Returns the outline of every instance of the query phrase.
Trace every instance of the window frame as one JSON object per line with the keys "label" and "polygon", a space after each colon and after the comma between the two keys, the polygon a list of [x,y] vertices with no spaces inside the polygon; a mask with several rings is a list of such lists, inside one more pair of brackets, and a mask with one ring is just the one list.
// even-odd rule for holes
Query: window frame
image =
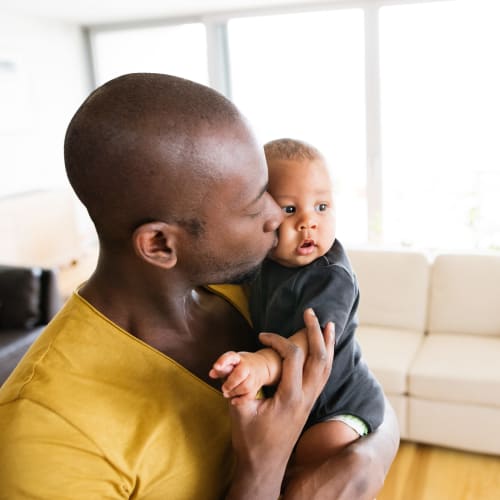
{"label": "window frame", "polygon": [[97,34],[103,31],[178,25],[189,23],[201,23],[205,25],[207,41],[207,58],[210,86],[231,99],[231,90],[229,52],[227,30],[227,23],[234,18],[250,17],[349,9],[357,8],[363,10],[364,16],[365,51],[365,82],[366,160],[367,232],[369,245],[378,245],[383,243],[383,211],[381,114],[380,63],[379,34],[379,14],[380,8],[387,6],[441,2],[454,2],[458,0],[331,0],[327,2],[311,4],[299,3],[294,5],[250,8],[207,14],[158,18],[133,22],[120,22],[109,24],[91,25],[84,28],[89,60],[89,71],[94,89],[96,87],[95,70],[95,48],[94,39]]}

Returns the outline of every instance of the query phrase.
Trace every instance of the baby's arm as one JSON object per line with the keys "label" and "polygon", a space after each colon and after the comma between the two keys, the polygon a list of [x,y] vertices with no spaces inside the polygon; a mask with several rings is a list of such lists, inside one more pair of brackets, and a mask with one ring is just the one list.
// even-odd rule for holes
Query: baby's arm
{"label": "baby's arm", "polygon": [[[223,396],[232,399],[233,405],[245,400],[254,399],[260,389],[264,386],[277,384],[281,377],[282,360],[278,353],[270,348],[264,348],[254,353],[229,351],[220,356],[213,366],[209,373],[210,377],[215,378],[226,379],[222,387]],[[306,356],[308,352],[307,338],[304,329],[290,337],[291,341],[301,349]]]}

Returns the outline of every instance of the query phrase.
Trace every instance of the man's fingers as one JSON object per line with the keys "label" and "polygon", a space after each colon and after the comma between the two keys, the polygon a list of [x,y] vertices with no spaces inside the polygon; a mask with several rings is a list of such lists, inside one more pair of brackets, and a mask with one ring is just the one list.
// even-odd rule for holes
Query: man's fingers
{"label": "man's fingers", "polygon": [[319,390],[321,390],[329,375],[332,367],[335,336],[334,324],[330,322],[327,325],[323,333],[318,321],[312,309],[307,309],[304,313],[304,319],[309,348],[309,353],[304,368],[304,387],[308,386],[309,384],[320,385]]}
{"label": "man's fingers", "polygon": [[229,391],[224,391],[224,396],[232,399],[236,398],[255,399],[257,395],[258,390],[254,390],[248,383],[248,378],[240,384]]}
{"label": "man's fingers", "polygon": [[233,417],[237,417],[241,422],[253,420],[258,414],[267,401],[266,399],[257,399],[253,397],[249,398],[245,397],[235,397],[230,399],[230,413],[233,413]]}
{"label": "man's fingers", "polygon": [[291,398],[294,393],[296,397],[300,397],[302,385],[302,369],[304,361],[304,354],[301,349],[289,340],[279,335],[272,333],[261,333],[259,336],[260,341],[265,345],[272,348],[280,355],[283,360],[281,380],[277,390],[276,395],[282,394],[286,397]]}
{"label": "man's fingers", "polygon": [[244,405],[245,404],[250,401],[255,401],[255,396],[253,396],[249,393],[245,393],[245,394],[238,396],[232,397],[230,401],[231,405],[238,406]]}
{"label": "man's fingers", "polygon": [[329,359],[331,364],[333,360],[333,350],[335,339],[335,326],[331,321],[327,324],[323,332],[322,332],[317,318],[313,310],[309,308],[304,313],[304,319],[308,341],[309,352],[311,357],[321,360],[324,358]]}
{"label": "man's fingers", "polygon": [[331,351],[331,361],[333,362],[335,346],[335,325],[333,322],[329,322],[326,326],[324,332],[324,337],[327,350]]}

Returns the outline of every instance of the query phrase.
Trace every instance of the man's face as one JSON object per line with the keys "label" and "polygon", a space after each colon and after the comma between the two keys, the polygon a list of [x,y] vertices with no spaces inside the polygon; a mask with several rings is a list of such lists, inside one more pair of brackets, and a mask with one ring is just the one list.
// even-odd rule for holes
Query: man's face
{"label": "man's face", "polygon": [[269,191],[283,211],[284,219],[279,229],[279,241],[277,247],[273,249],[270,255],[271,259],[287,267],[297,267],[306,265],[323,255],[331,248],[335,239],[335,216],[331,183],[326,166],[319,158],[315,160],[270,160],[269,165]]}
{"label": "man's face", "polygon": [[191,271],[201,278],[203,283],[239,283],[251,277],[260,266],[263,260],[277,243],[277,229],[283,217],[280,209],[267,191],[268,177],[267,168],[262,149],[255,144],[253,138],[248,145],[246,141],[236,145],[228,155],[222,155],[220,165],[221,179],[217,180],[203,201],[201,209],[204,226],[203,233],[194,239],[194,245]]}

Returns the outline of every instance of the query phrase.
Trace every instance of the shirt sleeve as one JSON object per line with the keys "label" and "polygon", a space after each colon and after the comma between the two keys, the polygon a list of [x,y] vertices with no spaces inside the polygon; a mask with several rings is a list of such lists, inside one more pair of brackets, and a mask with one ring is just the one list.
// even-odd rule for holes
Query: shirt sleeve
{"label": "shirt sleeve", "polygon": [[310,269],[307,276],[296,283],[297,300],[296,313],[302,316],[305,309],[312,307],[323,329],[330,320],[335,324],[336,342],[341,338],[347,325],[351,323],[356,310],[359,297],[358,285],[354,276],[341,266],[334,265]]}
{"label": "shirt sleeve", "polygon": [[45,499],[58,500],[66,499],[79,500],[92,498],[107,499],[129,499],[132,493],[133,486],[87,437],[58,415],[50,410],[31,401],[20,399],[0,406],[0,473],[1,497],[19,500]]}

